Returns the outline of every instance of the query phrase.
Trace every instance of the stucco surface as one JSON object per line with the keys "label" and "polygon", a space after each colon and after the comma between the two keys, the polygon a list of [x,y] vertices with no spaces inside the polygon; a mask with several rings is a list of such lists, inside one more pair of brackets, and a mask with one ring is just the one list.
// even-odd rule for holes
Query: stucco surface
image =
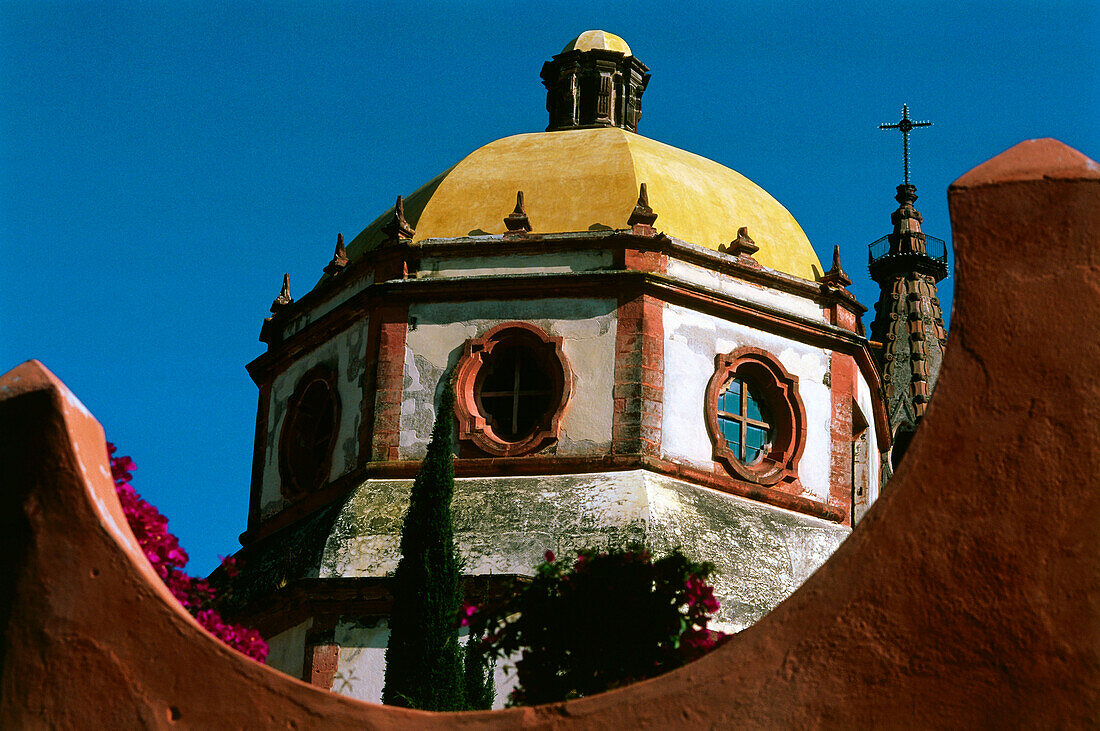
{"label": "stucco surface", "polygon": [[1087,481],[1100,469],[1100,372],[1080,366],[1100,360],[1100,298],[1094,285],[1100,248],[1100,167],[1054,139],[1021,144],[960,179],[949,193],[958,275],[952,337],[935,399],[890,486],[831,559],[770,614],[707,657],[669,674],[591,698],[533,708],[462,714],[433,714],[365,704],[308,686],[232,651],[211,638],[177,605],[135,545],[111,484],[102,428],[55,376],[31,361],[0,377],[0,509],[0,619],[4,620],[0,725],[6,728],[254,728],[722,728],[1087,728],[1100,716],[1100,494]]}
{"label": "stucco surface", "polygon": [[406,340],[405,378],[400,425],[400,459],[421,459],[425,453],[435,415],[435,408],[444,375],[452,370],[460,357],[466,340],[479,336],[498,324],[510,321],[522,321],[537,326],[549,335],[563,338],[562,349],[572,371],[572,393],[561,418],[561,434],[549,452],[561,455],[597,454],[607,450],[611,442],[617,302],[612,299],[578,299],[557,298],[515,301],[508,300],[414,304],[409,307],[410,318],[416,317],[416,329],[408,332]]}
{"label": "stucco surface", "polygon": [[737,278],[709,268],[682,261],[674,257],[669,257],[667,267],[667,276],[697,284],[747,303],[760,305],[766,308],[814,321],[827,321],[822,307],[811,299],[757,284]]}
{"label": "stucco surface", "polygon": [[662,424],[662,456],[675,461],[683,461],[703,469],[710,469],[713,464],[712,444],[706,427],[704,407],[707,383],[715,371],[715,356],[746,346],[761,348],[774,355],[787,371],[798,377],[798,393],[807,415],[805,447],[798,469],[798,475],[806,496],[825,503],[829,493],[831,393],[824,382],[829,366],[829,351],[676,305],[667,304],[663,307],[665,384]]}
{"label": "stucco surface", "polygon": [[286,405],[303,375],[317,365],[324,364],[337,373],[336,386],[340,404],[340,416],[330,466],[329,479],[336,479],[355,467],[358,456],[359,427],[362,417],[362,391],[363,373],[366,366],[366,346],[368,334],[368,318],[364,317],[288,366],[273,382],[264,448],[263,479],[260,506],[262,516],[267,517],[284,507],[285,503],[280,491],[281,479],[279,474],[278,445],[286,415]]}
{"label": "stucco surface", "polygon": [[438,277],[457,277],[496,276],[514,274],[564,273],[594,271],[612,268],[613,258],[610,250],[593,250],[562,253],[465,257],[422,257],[419,262],[418,279],[430,279]]}
{"label": "stucco surface", "polygon": [[792,592],[833,553],[850,532],[847,527],[651,473],[639,473],[645,479],[648,508],[646,542],[659,554],[679,546],[691,558],[708,560],[716,566],[711,581],[722,606],[715,618],[717,628],[727,631],[739,631],[759,620]]}
{"label": "stucco surface", "polygon": [[[594,474],[456,479],[452,506],[456,540],[467,574],[531,574],[547,549],[564,556],[584,548],[602,549],[642,542],[660,554],[679,546],[689,557],[716,564],[712,580],[722,607],[716,619],[722,629],[737,632],[763,617],[818,568],[851,532],[847,527],[641,470]],[[412,480],[368,480],[351,493],[334,521],[325,543],[318,573],[320,577],[376,577],[389,575],[397,568],[402,523],[407,509]]]}

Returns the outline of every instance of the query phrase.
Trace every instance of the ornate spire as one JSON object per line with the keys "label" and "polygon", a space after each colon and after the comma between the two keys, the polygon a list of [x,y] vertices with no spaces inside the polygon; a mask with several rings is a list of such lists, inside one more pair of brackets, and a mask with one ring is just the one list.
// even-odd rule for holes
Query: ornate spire
{"label": "ornate spire", "polygon": [[532,226],[525,209],[523,191],[517,191],[517,200],[515,208],[511,214],[503,219],[509,233],[526,233],[532,231]]}
{"label": "ornate spire", "polygon": [[[592,127],[619,127],[636,132],[641,113],[641,98],[650,78],[647,67],[635,58],[622,40],[601,31],[588,31],[543,65],[541,77],[547,90],[548,131]],[[590,42],[598,37],[601,42]]]}
{"label": "ornate spire", "polygon": [[285,272],[280,293],[271,304],[270,310],[272,314],[276,314],[294,301],[290,294],[289,279],[289,274]]}
{"label": "ornate spire", "polygon": [[[908,106],[903,106],[903,117],[897,124],[881,124],[880,129],[899,129],[903,134],[904,182],[898,186],[895,198],[899,207],[891,214],[892,232],[869,245],[869,274],[880,287],[880,297],[875,307],[875,317],[871,327],[871,340],[882,377],[889,422],[896,439],[892,459],[895,466],[908,443],[908,437],[924,415],[938,376],[946,343],[946,334],[936,286],[948,273],[946,243],[924,233],[922,215],[915,209],[916,189],[909,179],[909,132],[916,127],[930,126],[931,122],[913,122],[908,118]],[[890,465],[884,465],[884,474],[889,474]]]}
{"label": "ornate spire", "polygon": [[635,206],[627,223],[633,230],[634,234],[647,235],[654,235],[653,225],[658,216],[649,205],[647,187],[647,183],[643,182],[640,185],[639,195]]}
{"label": "ornate spire", "polygon": [[348,259],[345,248],[342,233],[338,233],[336,246],[332,260],[324,267],[323,271],[327,274],[334,275],[343,270],[348,265]]}
{"label": "ornate spire", "polygon": [[841,267],[839,245],[834,245],[833,259],[831,269],[818,278],[819,282],[827,286],[839,288],[844,288],[851,285],[852,281],[846,273]]}
{"label": "ornate spire", "polygon": [[747,227],[740,227],[737,234],[737,238],[727,245],[719,245],[719,251],[741,258],[741,257],[750,258],[759,251],[759,247],[755,243],[749,236]]}
{"label": "ornate spire", "polygon": [[397,197],[392,218],[382,229],[390,241],[403,240],[411,240],[415,234],[414,230],[405,219],[403,197],[399,195]]}

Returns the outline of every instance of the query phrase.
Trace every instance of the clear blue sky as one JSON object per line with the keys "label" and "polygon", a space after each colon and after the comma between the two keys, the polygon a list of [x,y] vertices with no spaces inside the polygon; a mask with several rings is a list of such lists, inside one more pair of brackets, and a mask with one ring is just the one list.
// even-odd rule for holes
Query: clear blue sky
{"label": "clear blue sky", "polygon": [[876,127],[898,119],[902,102],[936,126],[913,133],[913,175],[927,232],[950,241],[945,188],[962,173],[1023,139],[1053,136],[1093,157],[1100,155],[1100,2],[1005,3],[951,2],[599,3],[182,3],[0,2],[0,372],[32,357],[40,359],[74,390],[139,466],[133,485],[167,515],[200,574],[237,548],[246,513],[257,393],[243,366],[263,351],[256,335],[286,270],[296,297],[305,294],[329,259],[337,231],[350,239],[388,206],[477,147],[501,136],[545,128],[544,92],[538,77],[541,64],[584,29],[601,28],[623,36],[652,73],[639,132],[721,162],[761,184],[794,214],[826,263],[836,242],[862,301],[871,307],[877,291],[865,276],[866,245],[889,231],[894,189],[901,180],[900,135]]}

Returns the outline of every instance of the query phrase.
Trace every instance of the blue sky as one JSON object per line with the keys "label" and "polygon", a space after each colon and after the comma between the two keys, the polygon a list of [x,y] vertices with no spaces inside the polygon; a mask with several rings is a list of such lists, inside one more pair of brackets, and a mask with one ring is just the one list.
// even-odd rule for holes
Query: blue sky
{"label": "blue sky", "polygon": [[316,281],[339,231],[349,240],[394,201],[491,139],[546,127],[540,65],[584,29],[601,28],[623,36],[652,73],[639,132],[730,166],[762,185],[795,215],[825,262],[838,243],[858,297],[870,307],[877,293],[865,274],[866,245],[889,231],[894,189],[901,179],[901,135],[876,129],[899,118],[902,102],[936,126],[913,132],[913,174],[927,233],[950,240],[945,188],[965,171],[1023,139],[1053,136],[1095,158],[1100,151],[1100,4],[1093,2],[955,2],[742,3],[315,3],[0,2],[0,372],[32,357],[40,359],[74,390],[139,466],[133,485],[167,515],[200,574],[237,547],[246,514],[257,393],[243,366],[262,352],[258,330],[285,271],[298,297]]}

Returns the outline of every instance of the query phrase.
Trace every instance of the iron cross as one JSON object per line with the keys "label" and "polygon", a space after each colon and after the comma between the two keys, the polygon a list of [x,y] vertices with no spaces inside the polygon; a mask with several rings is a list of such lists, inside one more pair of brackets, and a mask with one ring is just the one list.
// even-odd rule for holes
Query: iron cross
{"label": "iron cross", "polygon": [[928,121],[910,121],[908,114],[908,108],[907,104],[903,104],[903,117],[897,124],[880,124],[879,129],[897,129],[901,130],[903,137],[904,169],[904,181],[905,185],[909,185],[910,174],[909,171],[909,134],[913,128],[920,127],[932,126],[933,123]]}

